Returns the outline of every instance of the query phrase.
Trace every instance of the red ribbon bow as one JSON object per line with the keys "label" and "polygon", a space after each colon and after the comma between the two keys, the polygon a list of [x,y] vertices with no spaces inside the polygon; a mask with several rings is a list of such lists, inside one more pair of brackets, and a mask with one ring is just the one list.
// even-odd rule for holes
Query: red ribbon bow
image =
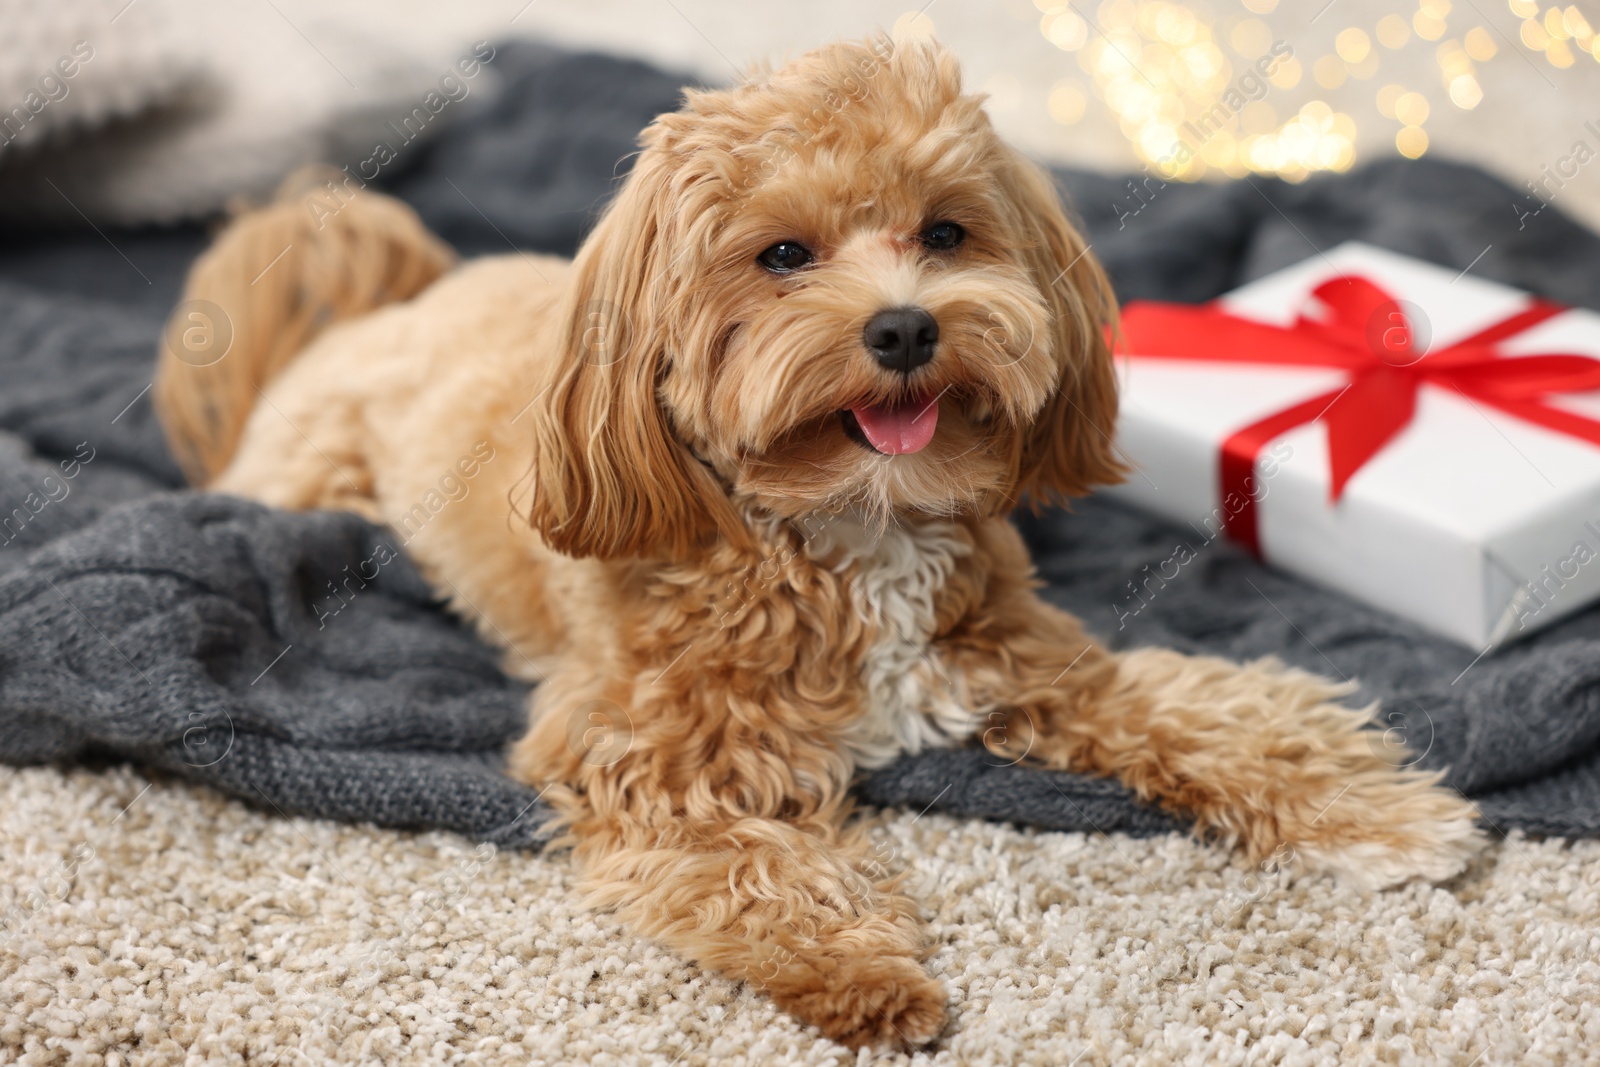
{"label": "red ribbon bow", "polygon": [[1494,346],[1565,310],[1559,305],[1534,298],[1525,310],[1447,347],[1422,352],[1403,306],[1368,279],[1355,275],[1331,278],[1312,292],[1328,314],[1323,318],[1300,317],[1287,328],[1235,317],[1215,303],[1196,306],[1133,301],[1123,310],[1124,355],[1237,364],[1259,364],[1342,369],[1350,374],[1347,383],[1236,431],[1224,441],[1219,461],[1224,502],[1234,493],[1244,504],[1225,511],[1224,526],[1233,538],[1260,555],[1255,498],[1248,488],[1258,454],[1271,440],[1300,425],[1319,420],[1327,426],[1331,474],[1330,499],[1337,502],[1350,478],[1413,420],[1418,389],[1427,382],[1532,423],[1600,445],[1600,422],[1545,404],[1547,394],[1600,389],[1600,361],[1586,355],[1550,353],[1507,358]]}

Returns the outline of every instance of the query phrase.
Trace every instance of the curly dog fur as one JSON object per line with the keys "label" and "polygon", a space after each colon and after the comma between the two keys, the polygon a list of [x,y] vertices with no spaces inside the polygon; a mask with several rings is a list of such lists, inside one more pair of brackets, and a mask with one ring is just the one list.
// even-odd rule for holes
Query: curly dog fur
{"label": "curly dog fur", "polygon": [[[591,899],[687,957],[763,988],[781,1005],[845,1044],[926,1043],[942,1030],[946,992],[928,972],[916,909],[845,822],[854,772],[929,745],[980,743],[1009,758],[1113,776],[1260,859],[1280,849],[1371,886],[1452,876],[1481,842],[1470,803],[1383,755],[1337,685],[1268,662],[1240,665],[1154,649],[1112,655],[1044,600],[1008,513],[1019,499],[1064,499],[1121,477],[1111,445],[1117,398],[1108,340],[1116,310],[1103,272],[1065,216],[1048,177],[999,141],[949,53],[930,43],[878,40],[829,46],[728,90],[696,92],[646,129],[635,165],[574,261],[518,254],[461,264],[400,203],[358,189],[298,180],[276,202],[236,219],[194,269],[186,297],[219,307],[235,324],[233,347],[214,363],[164,349],[156,394],[174,448],[197,485],[290,508],[347,508],[395,528],[430,581],[538,688],[510,769],[540,787],[559,813]],[[476,479],[472,493],[439,493],[461,475]]]}

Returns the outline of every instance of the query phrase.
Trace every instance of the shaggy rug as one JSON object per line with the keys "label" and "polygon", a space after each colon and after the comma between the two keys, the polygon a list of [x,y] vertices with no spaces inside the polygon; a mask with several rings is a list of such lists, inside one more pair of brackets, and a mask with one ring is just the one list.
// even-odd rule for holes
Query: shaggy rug
{"label": "shaggy rug", "polygon": [[1099,1064],[1568,1064],[1593,1060],[1600,1030],[1600,841],[1534,842],[1513,833],[1449,885],[1366,895],[1319,876],[1265,875],[1223,852],[1175,835],[1144,839],[1031,830],[909,810],[885,817],[874,836],[921,901],[952,1006],[947,1029],[935,1046],[911,1056],[858,1057],[807,1029],[744,986],[705,973],[579,905],[564,857],[494,849],[446,832],[416,834],[282,816],[225,798],[213,790],[122,770],[0,769],[0,1063],[69,1064],[628,1064]]}

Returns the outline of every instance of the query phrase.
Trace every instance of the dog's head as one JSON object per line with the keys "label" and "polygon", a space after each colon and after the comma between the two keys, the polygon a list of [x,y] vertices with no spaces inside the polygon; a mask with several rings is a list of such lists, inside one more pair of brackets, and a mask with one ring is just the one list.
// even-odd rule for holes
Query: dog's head
{"label": "dog's head", "polygon": [[907,514],[1002,510],[1026,493],[1034,500],[1078,494],[1121,475],[1111,450],[1116,388],[1105,334],[1116,312],[1106,279],[1066,218],[1048,177],[997,139],[976,97],[962,95],[956,60],[934,44],[881,40],[828,46],[734,89],[688,93],[684,109],[660,117],[642,134],[643,153],[574,263],[564,350],[538,399],[533,524],[552,547],[575,556],[682,555],[710,534],[740,538],[745,501],[789,517],[851,506],[886,521]]}

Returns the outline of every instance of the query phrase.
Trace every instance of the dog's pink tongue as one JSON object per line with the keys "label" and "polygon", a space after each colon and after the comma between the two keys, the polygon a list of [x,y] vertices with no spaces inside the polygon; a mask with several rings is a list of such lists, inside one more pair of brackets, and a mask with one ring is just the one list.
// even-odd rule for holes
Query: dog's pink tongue
{"label": "dog's pink tongue", "polygon": [[850,409],[872,447],[881,453],[894,455],[915,453],[928,446],[934,434],[938,418],[937,399],[919,398],[899,405],[880,405]]}

